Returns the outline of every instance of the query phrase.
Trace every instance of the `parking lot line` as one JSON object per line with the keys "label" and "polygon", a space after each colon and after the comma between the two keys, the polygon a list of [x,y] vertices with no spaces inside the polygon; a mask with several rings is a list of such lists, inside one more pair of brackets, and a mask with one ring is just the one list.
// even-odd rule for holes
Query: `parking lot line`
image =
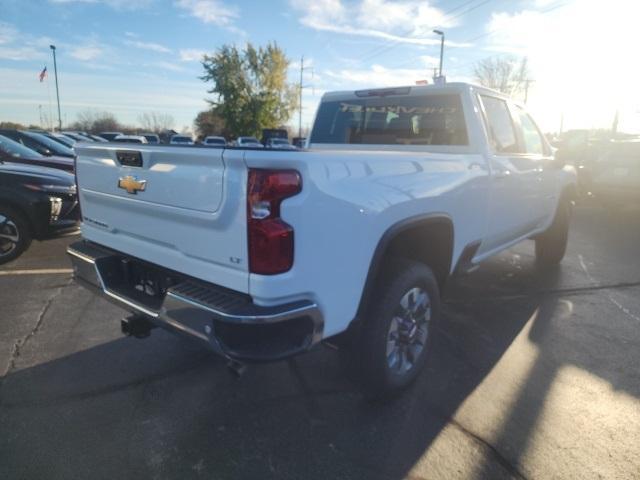
{"label": "parking lot line", "polygon": [[73,273],[73,269],[66,268],[62,269],[43,269],[21,270],[10,270],[0,271],[0,276],[25,275],[35,275],[58,274],[69,274]]}

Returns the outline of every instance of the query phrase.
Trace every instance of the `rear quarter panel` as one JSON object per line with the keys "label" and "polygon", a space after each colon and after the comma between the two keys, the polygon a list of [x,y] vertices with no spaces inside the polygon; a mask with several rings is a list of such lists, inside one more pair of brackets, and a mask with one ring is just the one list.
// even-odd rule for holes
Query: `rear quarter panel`
{"label": "rear quarter panel", "polygon": [[466,245],[481,238],[485,229],[489,178],[484,157],[479,154],[459,154],[404,152],[324,150],[300,152],[245,152],[245,162],[249,168],[293,168],[301,172],[304,190],[300,194],[282,202],[282,218],[295,228],[295,259],[293,268],[287,273],[274,276],[250,275],[249,290],[256,303],[267,305],[309,297],[318,303],[325,317],[325,337],[342,332],[355,317],[371,261],[378,243],[385,232],[395,224],[410,217],[432,213],[440,213],[451,217],[454,227],[453,265]]}

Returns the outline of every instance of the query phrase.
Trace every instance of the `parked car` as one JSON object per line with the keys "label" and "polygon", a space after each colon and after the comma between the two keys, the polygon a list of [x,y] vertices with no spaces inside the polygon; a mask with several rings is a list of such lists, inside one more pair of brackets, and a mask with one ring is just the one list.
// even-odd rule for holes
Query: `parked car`
{"label": "parked car", "polygon": [[172,145],[194,145],[194,141],[193,141],[192,137],[185,135],[175,135],[173,136],[172,136],[169,143]]}
{"label": "parked car", "polygon": [[0,129],[0,135],[11,139],[22,144],[27,147],[45,156],[57,156],[73,158],[75,154],[72,149],[51,139],[44,135],[35,132],[16,130]]}
{"label": "parked car", "polygon": [[246,136],[241,136],[236,139],[235,145],[239,147],[254,148],[262,148],[265,146],[254,137]]}
{"label": "parked car", "polygon": [[26,147],[22,144],[1,135],[0,136],[0,159],[8,162],[28,164],[54,168],[63,170],[73,172],[74,168],[74,159],[68,157],[44,156],[37,152]]}
{"label": "parked car", "polygon": [[366,390],[383,396],[395,393],[411,384],[427,363],[441,314],[441,294],[450,276],[472,271],[479,263],[521,241],[534,238],[536,262],[542,269],[557,266],[565,254],[576,181],[576,170],[555,159],[552,149],[524,107],[500,93],[473,84],[442,84],[335,92],[323,95],[310,136],[308,150],[284,152],[191,149],[144,147],[144,154],[132,152],[125,165],[117,161],[117,146],[78,146],[77,172],[84,218],[83,238],[68,249],[77,277],[130,312],[122,331],[143,336],[155,325],[190,336],[212,350],[238,362],[279,360],[305,352],[325,339],[344,349]]}
{"label": "parked car", "polygon": [[221,148],[226,147],[227,143],[225,138],[221,136],[206,136],[202,142],[202,145],[210,147],[216,147]]}
{"label": "parked car", "polygon": [[629,205],[640,205],[640,139],[634,140],[612,140],[601,144],[596,155],[591,155],[580,164],[579,170],[582,188],[586,190],[608,210],[614,212]]}
{"label": "parked car", "polygon": [[266,144],[266,148],[284,150],[297,150],[297,148],[289,143],[288,140],[280,138],[270,138]]}
{"label": "parked car", "polygon": [[60,133],[54,132],[38,132],[59,143],[63,144],[69,148],[73,148],[76,142],[77,141]]}
{"label": "parked car", "polygon": [[123,143],[130,143],[147,144],[148,142],[144,136],[140,135],[119,135],[111,140],[112,142]]}
{"label": "parked car", "polygon": [[62,131],[61,134],[73,139],[78,142],[94,142],[94,140],[87,136],[79,132]]}
{"label": "parked car", "polygon": [[108,141],[110,141],[114,139],[116,137],[124,134],[121,132],[102,132],[97,135]]}
{"label": "parked car", "polygon": [[286,129],[263,129],[262,134],[261,143],[266,147],[271,139],[283,139],[288,141],[288,133]]}
{"label": "parked car", "polygon": [[73,174],[54,169],[0,161],[0,265],[15,259],[29,247],[32,239],[42,240],[59,234],[77,229],[79,222],[79,208],[77,202],[76,188]]}
{"label": "parked car", "polygon": [[156,145],[160,143],[160,139],[158,135],[157,134],[149,133],[142,133],[138,135],[145,137],[144,138],[147,140],[147,143],[152,144],[156,144]]}
{"label": "parked car", "polygon": [[90,138],[96,142],[103,143],[107,142],[109,141],[97,135],[89,134],[87,134],[89,138]]}
{"label": "parked car", "polygon": [[306,142],[306,137],[294,137],[292,141],[292,144],[298,148],[303,149],[301,148],[305,148]]}

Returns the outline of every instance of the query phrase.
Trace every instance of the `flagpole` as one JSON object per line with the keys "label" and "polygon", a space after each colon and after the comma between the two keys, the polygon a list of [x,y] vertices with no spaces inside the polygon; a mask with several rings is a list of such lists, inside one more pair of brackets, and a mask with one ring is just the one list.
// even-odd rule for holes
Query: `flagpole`
{"label": "flagpole", "polygon": [[59,131],[63,130],[62,129],[62,125],[60,105],[59,92],[57,72],[56,53],[56,49],[55,45],[49,45],[53,53],[54,67],[54,71],[56,87],[57,106],[58,110],[58,123]]}

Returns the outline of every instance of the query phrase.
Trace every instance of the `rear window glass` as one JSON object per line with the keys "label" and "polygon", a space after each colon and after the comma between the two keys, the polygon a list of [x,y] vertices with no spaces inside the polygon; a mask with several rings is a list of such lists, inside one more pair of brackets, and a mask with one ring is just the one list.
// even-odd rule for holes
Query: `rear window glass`
{"label": "rear window glass", "polygon": [[468,140],[462,107],[459,95],[427,95],[423,96],[365,98],[323,102],[320,106],[311,136],[311,143],[354,144],[453,145],[468,145]]}

